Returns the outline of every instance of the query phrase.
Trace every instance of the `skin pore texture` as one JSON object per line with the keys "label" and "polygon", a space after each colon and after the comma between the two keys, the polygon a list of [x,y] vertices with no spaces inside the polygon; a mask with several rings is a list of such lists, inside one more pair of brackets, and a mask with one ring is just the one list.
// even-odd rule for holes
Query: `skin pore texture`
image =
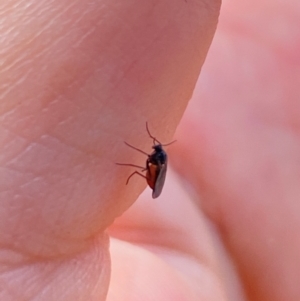
{"label": "skin pore texture", "polygon": [[[296,0],[286,2],[229,0],[223,6],[216,36],[221,1],[172,0],[158,1],[99,1],[20,1],[7,0],[0,4],[1,69],[0,78],[0,300],[11,301],[149,301],[248,301],[298,301],[300,297],[300,238],[300,200],[299,83],[299,4]],[[161,196],[153,201],[143,178],[135,176],[125,185],[128,175],[135,169],[115,165],[120,161],[144,166],[147,157],[125,146],[124,140],[150,154],[152,145],[145,128],[146,120],[152,134],[163,143],[170,142],[179,123],[175,136],[177,142],[165,148],[169,156],[167,179]]]}

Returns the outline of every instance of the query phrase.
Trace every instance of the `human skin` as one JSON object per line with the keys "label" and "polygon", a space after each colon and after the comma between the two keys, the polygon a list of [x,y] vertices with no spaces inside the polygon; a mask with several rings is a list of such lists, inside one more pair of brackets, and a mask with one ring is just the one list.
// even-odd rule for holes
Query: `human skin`
{"label": "human skin", "polygon": [[176,137],[179,142],[170,151],[176,169],[184,180],[194,187],[196,196],[201,198],[197,203],[216,228],[224,247],[236,268],[240,281],[245,290],[247,300],[265,301],[300,300],[300,235],[300,145],[299,136],[300,116],[299,87],[300,82],[299,45],[299,1],[280,2],[266,1],[230,1],[222,9],[219,26],[195,93],[178,130]]}
{"label": "human skin", "polygon": [[[147,120],[152,133],[163,142],[169,142],[190,98],[216,28],[220,1],[93,1],[57,1],[7,2],[1,5],[1,79],[0,233],[0,300],[10,301],[27,300],[106,300],[111,301],[184,300],[299,300],[299,201],[299,140],[296,135],[299,124],[299,106],[297,100],[297,45],[293,33],[297,27],[296,2],[288,1],[284,8],[267,1],[245,6],[234,0],[225,6],[223,19],[200,83],[176,134],[177,142],[168,148],[171,168],[161,197],[153,201],[149,190],[133,205],[146,184],[142,178],[134,177],[126,187],[126,178],[133,169],[117,166],[116,162],[143,164],[145,158],[124,145],[123,140],[149,151],[151,142],[144,128]],[[278,22],[278,14],[287,34],[268,25]]]}
{"label": "human skin", "polygon": [[[117,262],[116,258],[126,253],[112,243],[110,249],[107,228],[121,214],[132,205],[145,186],[145,181],[134,181],[129,188],[124,185],[128,170],[121,168],[114,163],[129,159],[134,160],[139,157],[124,146],[124,139],[142,147],[150,144],[144,131],[146,119],[153,129],[166,128],[160,134],[161,139],[170,138],[181,118],[192,92],[216,28],[220,1],[205,2],[165,1],[40,1],[6,1],[1,4],[1,140],[1,204],[0,208],[1,253],[0,300],[10,301],[27,300],[105,300],[110,282],[111,263]],[[140,290],[147,285],[157,289],[151,296],[156,300],[165,300],[171,296],[190,295],[183,280],[174,277],[172,269],[165,264],[156,267],[150,277],[140,270],[130,277],[123,273],[123,277],[129,282],[138,277],[145,285],[136,287],[126,299],[117,282],[109,287],[115,287],[114,296],[107,299],[122,300],[145,300],[144,295],[150,295],[147,290]],[[171,289],[157,284],[156,272],[165,275],[165,283],[178,286]],[[127,252],[134,252],[132,246]]]}

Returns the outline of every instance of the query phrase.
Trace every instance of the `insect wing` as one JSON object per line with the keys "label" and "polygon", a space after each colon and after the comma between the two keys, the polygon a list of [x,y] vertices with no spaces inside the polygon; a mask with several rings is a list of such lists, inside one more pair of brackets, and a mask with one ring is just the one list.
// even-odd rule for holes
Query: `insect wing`
{"label": "insect wing", "polygon": [[157,179],[158,174],[157,169],[158,171],[158,166],[156,165],[150,164],[147,160],[147,171],[146,175],[147,183],[152,190],[155,188],[155,184]]}
{"label": "insect wing", "polygon": [[161,165],[161,168],[157,176],[157,177],[154,188],[153,187],[152,197],[153,199],[159,197],[160,193],[161,194],[164,184],[166,176],[167,168],[167,167],[166,161],[165,164]]}

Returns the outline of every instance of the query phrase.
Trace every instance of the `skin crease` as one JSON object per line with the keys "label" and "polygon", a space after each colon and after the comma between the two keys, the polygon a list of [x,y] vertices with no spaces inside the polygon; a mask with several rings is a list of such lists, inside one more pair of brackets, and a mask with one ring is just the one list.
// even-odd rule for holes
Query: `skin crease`
{"label": "skin crease", "polygon": [[145,121],[149,122],[151,133],[163,142],[169,142],[189,100],[215,30],[220,2],[216,1],[109,1],[57,1],[6,1],[0,4],[1,19],[0,122],[0,203],[0,300],[86,300],[91,301],[184,300],[299,300],[299,230],[300,226],[299,201],[299,140],[297,134],[300,122],[298,99],[299,75],[298,1],[275,3],[270,1],[242,2],[231,0],[224,5],[219,26],[194,95],[176,133],[177,142],[167,148],[170,162],[166,183],[161,198],[152,201],[150,189],[146,190],[135,204],[128,210],[146,185],[145,179],[133,178],[127,186],[123,185],[132,169],[116,166],[115,161],[144,165],[145,157],[124,145],[124,140],[146,151],[151,151],[151,140],[146,134]]}

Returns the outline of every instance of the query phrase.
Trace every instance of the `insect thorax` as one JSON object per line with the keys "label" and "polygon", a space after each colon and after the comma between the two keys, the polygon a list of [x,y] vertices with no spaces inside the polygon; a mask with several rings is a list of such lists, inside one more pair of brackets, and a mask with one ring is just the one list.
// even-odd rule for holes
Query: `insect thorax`
{"label": "insect thorax", "polygon": [[161,145],[157,145],[153,146],[154,151],[151,154],[148,159],[151,164],[157,165],[161,165],[166,163],[167,159],[167,155],[165,151],[163,149]]}

